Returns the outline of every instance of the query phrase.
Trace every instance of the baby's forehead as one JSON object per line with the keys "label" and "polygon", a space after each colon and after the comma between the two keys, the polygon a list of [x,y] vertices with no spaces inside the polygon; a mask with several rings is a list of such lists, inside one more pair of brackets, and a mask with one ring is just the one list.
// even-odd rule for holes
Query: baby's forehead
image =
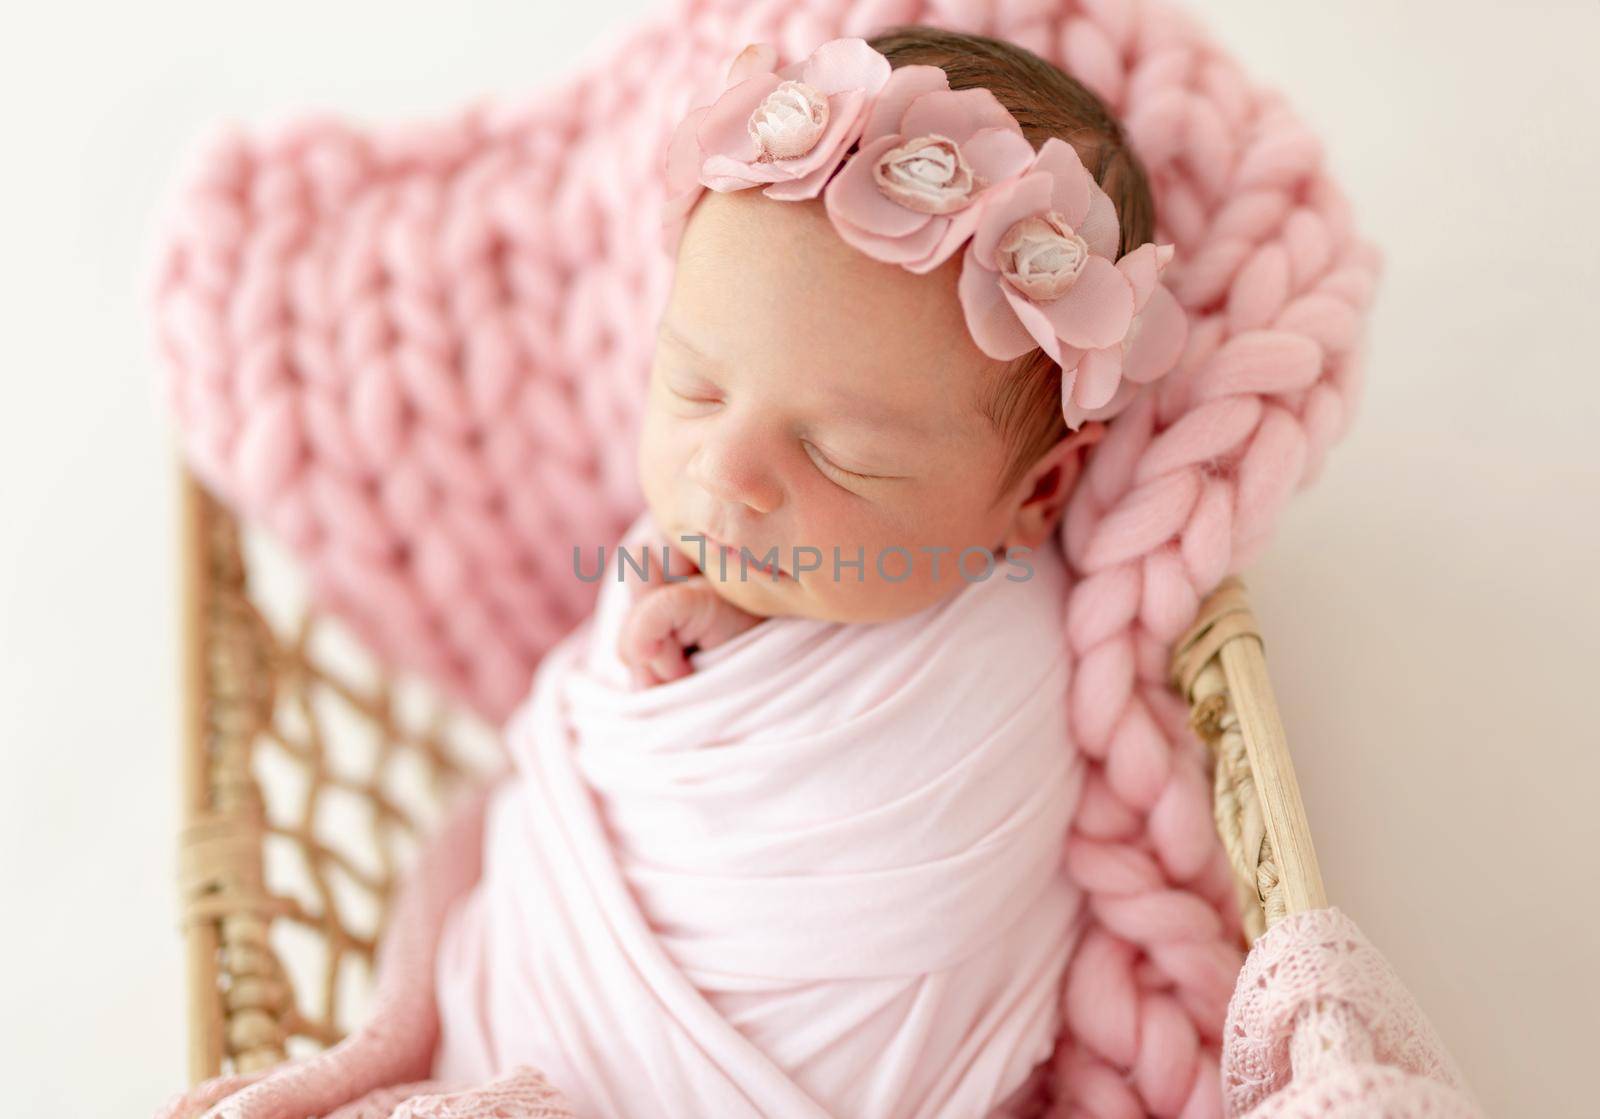
{"label": "baby's forehead", "polygon": [[682,327],[714,336],[719,359],[745,362],[779,358],[814,377],[837,378],[907,404],[928,396],[932,411],[949,411],[953,401],[939,399],[955,392],[969,399],[975,381],[993,362],[977,350],[966,329],[956,289],[960,257],[954,257],[935,271],[920,275],[863,254],[838,237],[820,201],[776,202],[753,190],[702,195],[683,237],[669,318]]}

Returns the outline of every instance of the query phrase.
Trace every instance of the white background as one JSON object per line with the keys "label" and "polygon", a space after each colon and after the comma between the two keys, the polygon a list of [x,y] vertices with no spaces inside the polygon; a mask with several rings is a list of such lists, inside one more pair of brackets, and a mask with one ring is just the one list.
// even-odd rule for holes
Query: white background
{"label": "white background", "polygon": [[[1321,6],[1213,0],[1203,6],[1220,39],[1321,131],[1363,224],[1388,255],[1371,337],[1367,395],[1351,436],[1333,452],[1321,481],[1291,505],[1276,542],[1249,577],[1331,897],[1357,920],[1417,995],[1494,1114],[1592,1115],[1600,866],[1600,588],[1600,494],[1596,199],[1600,105],[1593,65],[1600,10],[1592,1],[1508,6],[1483,0],[1351,0]],[[269,6],[148,0],[136,5],[36,5],[8,26],[1,102],[0,308],[8,357],[0,381],[0,907],[0,1063],[8,1112],[37,1117],[144,1115],[183,1081],[183,992],[173,879],[178,779],[177,581],[172,430],[156,402],[157,373],[139,295],[147,222],[194,137],[218,114],[256,119],[303,107],[331,107],[373,120],[440,113],[480,93],[534,91],[645,5],[278,3]]]}

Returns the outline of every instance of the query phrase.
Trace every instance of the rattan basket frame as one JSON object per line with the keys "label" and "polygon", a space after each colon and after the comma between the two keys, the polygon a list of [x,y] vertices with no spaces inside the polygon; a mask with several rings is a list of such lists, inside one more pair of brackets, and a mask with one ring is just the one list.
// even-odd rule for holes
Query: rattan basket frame
{"label": "rattan basket frame", "polygon": [[[401,866],[389,833],[418,833],[423,825],[383,792],[382,767],[403,753],[423,760],[438,797],[471,774],[442,734],[403,728],[393,716],[387,679],[376,690],[352,688],[307,653],[306,637],[317,620],[311,613],[295,633],[276,633],[254,603],[239,524],[180,461],[182,540],[183,825],[179,840],[180,923],[186,941],[190,1080],[197,1082],[227,1071],[248,1072],[283,1061],[296,1037],[324,1046],[338,1040],[339,971],[350,960],[370,962],[377,933],[352,932],[335,904],[323,870],[338,871],[372,895],[381,913]],[[1303,805],[1264,659],[1263,641],[1242,582],[1231,576],[1206,599],[1192,628],[1174,649],[1171,682],[1191,706],[1191,725],[1212,751],[1215,819],[1238,881],[1244,927],[1251,940],[1287,914],[1327,905]],[[382,730],[383,745],[362,779],[336,773],[326,759],[338,747],[315,729],[293,742],[274,722],[284,695],[303,697],[312,688],[328,689]],[[363,873],[329,837],[318,835],[313,818],[319,788],[333,784],[370,805],[380,869]],[[285,748],[309,773],[307,808],[294,820],[275,819],[255,773],[253,754],[268,739]],[[325,953],[318,1012],[306,1011],[308,990],[295,988],[272,937],[278,923],[294,923],[317,938]],[[292,847],[310,869],[317,893],[309,905],[268,889],[266,869],[269,842]]]}

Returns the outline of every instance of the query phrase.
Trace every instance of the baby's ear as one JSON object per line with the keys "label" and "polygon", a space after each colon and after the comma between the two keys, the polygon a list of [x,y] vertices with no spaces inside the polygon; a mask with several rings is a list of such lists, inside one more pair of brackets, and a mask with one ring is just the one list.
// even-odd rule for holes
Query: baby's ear
{"label": "baby's ear", "polygon": [[1037,548],[1057,529],[1067,501],[1074,490],[1089,448],[1104,435],[1104,425],[1093,421],[1061,440],[1042,456],[1019,482],[1019,490],[1026,495],[1016,509],[1005,542],[1006,546]]}

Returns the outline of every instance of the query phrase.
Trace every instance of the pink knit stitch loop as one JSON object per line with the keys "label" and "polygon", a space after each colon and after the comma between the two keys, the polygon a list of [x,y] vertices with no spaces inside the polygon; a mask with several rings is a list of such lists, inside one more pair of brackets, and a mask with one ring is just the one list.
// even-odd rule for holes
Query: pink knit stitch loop
{"label": "pink knit stitch loop", "polygon": [[[1188,323],[1173,371],[1122,401],[1069,498],[1062,538],[1075,575],[1064,631],[1077,669],[1068,700],[1075,740],[1091,760],[1072,840],[1093,923],[1064,986],[1057,1115],[1218,1115],[1222,1011],[1243,956],[1197,745],[1165,681],[1162,654],[1218,581],[1261,553],[1288,497],[1310,483],[1353,418],[1361,386],[1361,332],[1379,274],[1378,251],[1361,239],[1317,139],[1274,92],[1260,88],[1185,10],[1157,0],[1066,0],[1003,5],[980,0],[795,0],[782,4],[682,0],[635,29],[586,69],[517,106],[476,106],[422,125],[365,129],[318,115],[273,137],[232,128],[198,153],[173,204],[151,291],[167,397],[190,466],[224,501],[289,545],[311,576],[318,597],[391,663],[424,673],[492,718],[510,711],[542,653],[590,608],[595,588],[570,576],[569,548],[613,542],[642,507],[633,464],[654,322],[671,283],[672,257],[655,251],[663,212],[684,218],[697,192],[668,189],[698,163],[693,144],[736,53],[753,41],[773,44],[737,76],[744,81],[839,37],[869,36],[895,22],[920,22],[1015,40],[1082,79],[1119,118],[1155,189],[1158,243],[1176,249],[1161,279]],[[1110,378],[1080,359],[1086,414]],[[1118,347],[1119,386],[1138,384],[1133,351]]]}

